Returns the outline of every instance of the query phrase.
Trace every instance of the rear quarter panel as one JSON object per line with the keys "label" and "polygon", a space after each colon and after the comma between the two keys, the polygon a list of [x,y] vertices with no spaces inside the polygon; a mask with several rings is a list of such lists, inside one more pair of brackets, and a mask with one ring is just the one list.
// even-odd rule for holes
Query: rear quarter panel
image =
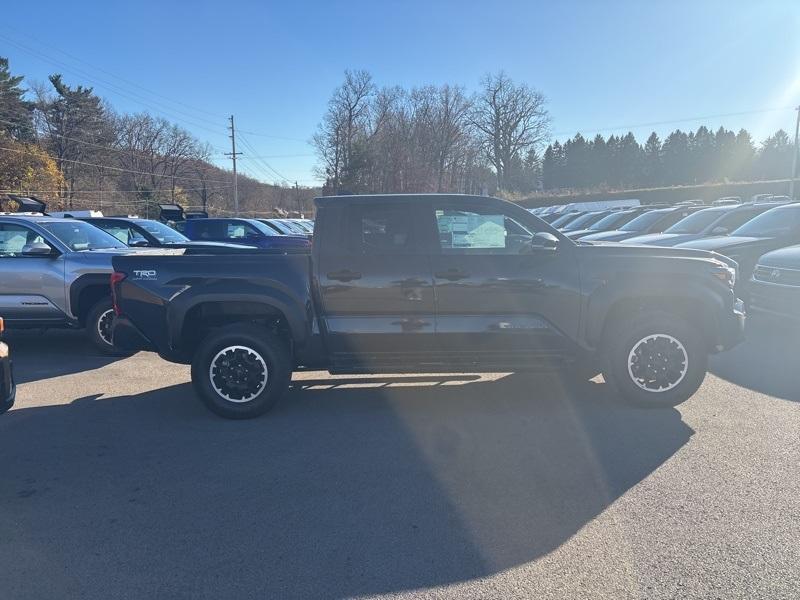
{"label": "rear quarter panel", "polygon": [[294,343],[301,346],[307,342],[311,334],[314,318],[309,279],[309,254],[284,254],[265,251],[259,252],[191,255],[176,251],[168,254],[114,258],[115,270],[125,272],[126,278],[118,287],[118,303],[120,308],[164,356],[181,354],[180,342],[187,312],[202,302],[244,301],[265,303],[283,312],[288,322]]}

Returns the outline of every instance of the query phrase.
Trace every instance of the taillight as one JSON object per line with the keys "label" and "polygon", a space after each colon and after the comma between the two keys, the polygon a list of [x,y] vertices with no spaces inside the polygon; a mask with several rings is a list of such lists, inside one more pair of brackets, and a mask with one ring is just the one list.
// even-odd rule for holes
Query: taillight
{"label": "taillight", "polygon": [[111,274],[110,279],[112,302],[114,311],[116,316],[120,316],[122,314],[117,301],[116,285],[121,282],[125,279],[127,275],[122,272],[116,272],[116,271]]}

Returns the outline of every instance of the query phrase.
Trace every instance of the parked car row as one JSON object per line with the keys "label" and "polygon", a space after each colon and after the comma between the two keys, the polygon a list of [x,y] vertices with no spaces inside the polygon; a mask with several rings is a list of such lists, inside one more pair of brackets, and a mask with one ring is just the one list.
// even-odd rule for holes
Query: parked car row
{"label": "parked car row", "polygon": [[[745,300],[751,310],[800,320],[800,237],[800,203],[791,203],[788,196],[758,195],[750,202],[742,203],[740,198],[728,197],[715,201],[711,207],[691,203],[665,208],[647,206],[631,210],[599,211],[562,215],[551,223],[566,235],[583,243],[619,243],[710,251],[737,261],[739,277],[736,288],[737,294]],[[591,221],[595,216],[602,217],[587,229],[572,230],[575,224],[583,220]]]}

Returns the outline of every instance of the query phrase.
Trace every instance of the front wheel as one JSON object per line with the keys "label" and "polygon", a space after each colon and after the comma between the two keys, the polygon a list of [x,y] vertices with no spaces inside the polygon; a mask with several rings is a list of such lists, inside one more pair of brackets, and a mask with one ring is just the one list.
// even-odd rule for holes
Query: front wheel
{"label": "front wheel", "polygon": [[112,340],[112,327],[115,316],[112,303],[110,298],[103,298],[96,303],[88,312],[85,325],[90,340],[95,347],[97,349],[104,354],[111,356],[125,356],[129,354],[114,346]]}
{"label": "front wheel", "polygon": [[208,409],[220,416],[232,419],[245,419],[259,416],[272,408],[288,388],[291,376],[289,351],[286,343],[265,328],[250,324],[237,324],[222,328],[208,335],[201,343],[192,362],[192,381],[196,391]]}
{"label": "front wheel", "polygon": [[689,399],[703,383],[707,368],[708,355],[698,331],[681,317],[659,312],[646,312],[616,324],[609,333],[605,356],[604,378],[615,386],[625,400],[635,405],[649,407],[666,407],[675,406]]}

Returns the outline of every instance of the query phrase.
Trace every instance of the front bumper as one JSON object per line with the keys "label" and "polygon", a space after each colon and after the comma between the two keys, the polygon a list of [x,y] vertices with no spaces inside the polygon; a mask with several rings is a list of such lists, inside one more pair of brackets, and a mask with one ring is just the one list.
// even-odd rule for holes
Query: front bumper
{"label": "front bumper", "polygon": [[800,287],[763,282],[751,279],[749,283],[749,308],[752,312],[764,314],[787,319],[796,322],[800,322]]}
{"label": "front bumper", "polygon": [[130,320],[123,316],[116,316],[112,326],[112,341],[114,346],[126,352],[133,352],[153,350],[152,344]]}
{"label": "front bumper", "polygon": [[732,311],[726,312],[724,318],[719,322],[717,343],[714,350],[718,352],[730,349],[744,340],[744,334],[746,317],[744,303],[741,299],[736,299]]}
{"label": "front bumper", "polygon": [[0,342],[0,413],[7,411],[14,405],[16,388],[13,376],[13,369],[8,346],[4,343]]}

